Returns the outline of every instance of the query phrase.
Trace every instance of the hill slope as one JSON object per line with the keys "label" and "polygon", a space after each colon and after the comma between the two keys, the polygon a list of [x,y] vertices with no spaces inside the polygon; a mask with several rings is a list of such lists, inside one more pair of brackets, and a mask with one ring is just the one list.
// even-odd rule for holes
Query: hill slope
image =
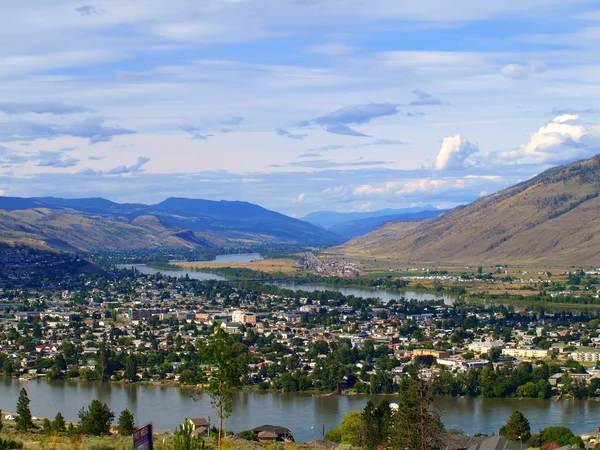
{"label": "hill slope", "polygon": [[31,198],[0,197],[0,242],[20,242],[48,248],[85,251],[100,249],[129,249],[161,247],[207,247],[232,245],[232,240],[242,239],[251,241],[272,242],[333,244],[343,241],[340,237],[321,228],[249,203],[171,198],[157,205],[119,204],[100,198],[84,199]]}
{"label": "hill slope", "polygon": [[413,213],[408,213],[389,215],[370,217],[362,219],[350,221],[338,224],[328,228],[332,232],[349,239],[364,235],[376,229],[387,222],[395,221],[416,222],[437,217],[449,211],[450,210],[429,210]]}
{"label": "hill slope", "polygon": [[403,261],[442,263],[455,263],[530,264],[592,266],[600,265],[600,155],[591,159],[551,169],[534,178],[493,195],[482,198],[467,206],[457,208],[438,218],[410,227],[398,222],[390,223],[373,232],[331,249],[330,253],[342,253],[348,257],[387,257]]}

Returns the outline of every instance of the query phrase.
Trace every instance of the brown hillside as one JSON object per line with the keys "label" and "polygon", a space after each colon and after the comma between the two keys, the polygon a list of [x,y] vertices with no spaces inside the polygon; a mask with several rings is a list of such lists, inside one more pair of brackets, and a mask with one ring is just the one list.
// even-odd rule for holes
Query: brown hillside
{"label": "brown hillside", "polygon": [[430,263],[466,263],[567,265],[586,266],[600,265],[600,155],[592,159],[554,168],[534,178],[493,195],[482,198],[469,205],[457,208],[445,215],[433,220],[420,223],[411,228],[401,223],[390,223],[371,233],[330,249],[327,253],[341,253],[348,257],[361,258],[391,258],[403,261]]}
{"label": "brown hillside", "polygon": [[124,249],[144,249],[157,247],[190,248],[201,246],[212,246],[212,238],[191,232],[166,226],[153,218],[139,217],[131,223],[121,220],[115,220],[100,216],[90,215],[64,210],[58,211],[40,208],[12,212],[0,211],[0,242],[19,243],[39,248],[49,248],[67,251],[85,251],[105,249],[113,250]]}

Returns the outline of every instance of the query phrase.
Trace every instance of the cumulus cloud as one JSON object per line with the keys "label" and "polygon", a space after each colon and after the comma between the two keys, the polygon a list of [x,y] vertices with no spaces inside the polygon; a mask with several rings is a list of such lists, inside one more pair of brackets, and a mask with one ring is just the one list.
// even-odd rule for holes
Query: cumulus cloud
{"label": "cumulus cloud", "polygon": [[418,99],[409,103],[409,105],[414,106],[427,106],[442,105],[443,103],[441,99],[437,98],[422,90],[416,90],[411,91]]}
{"label": "cumulus cloud", "polygon": [[507,78],[516,79],[522,79],[527,77],[532,74],[542,73],[547,70],[547,66],[543,62],[539,61],[533,61],[526,65],[520,64],[509,64],[504,66],[501,70],[501,74]]}
{"label": "cumulus cloud", "polygon": [[137,131],[115,126],[104,126],[105,119],[101,117],[93,117],[67,125],[63,125],[42,123],[20,120],[0,123],[0,141],[32,141],[38,139],[52,139],[61,136],[69,136],[89,139],[91,144],[110,141],[113,137],[121,135],[133,134]]}
{"label": "cumulus cloud", "polygon": [[342,108],[324,116],[313,119],[302,121],[297,124],[300,126],[308,126],[312,124],[322,126],[327,132],[335,134],[354,136],[366,137],[367,135],[348,127],[352,124],[365,124],[379,117],[396,115],[400,112],[397,104],[385,103],[371,103],[367,104],[352,105]]}
{"label": "cumulus cloud", "polygon": [[142,166],[146,164],[146,163],[150,161],[150,157],[139,156],[137,163],[130,166],[121,165],[114,168],[106,172],[106,174],[111,175],[115,175],[143,172]]}
{"label": "cumulus cloud", "polygon": [[590,156],[598,151],[600,141],[598,127],[588,129],[578,121],[579,116],[574,114],[566,114],[555,117],[549,124],[542,127],[530,137],[529,142],[515,149],[500,153],[500,159],[519,160],[523,159],[537,163],[551,161],[565,161],[579,157]]}
{"label": "cumulus cloud", "polygon": [[280,128],[279,127],[276,131],[277,135],[286,137],[290,139],[297,140],[301,140],[307,137],[307,134],[294,134],[284,129]]}
{"label": "cumulus cloud", "polygon": [[190,125],[183,125],[179,127],[180,130],[185,132],[189,134],[190,135],[192,140],[205,140],[212,136],[211,134],[207,134],[202,132],[202,128],[200,128]]}
{"label": "cumulus cloud", "polygon": [[0,111],[10,115],[35,114],[43,114],[64,115],[82,113],[95,112],[92,109],[85,107],[73,105],[69,105],[58,102],[0,102]]}
{"label": "cumulus cloud", "polygon": [[436,170],[455,170],[464,168],[468,163],[468,158],[479,152],[479,148],[477,144],[474,144],[463,138],[458,133],[457,135],[444,138],[440,151],[436,159],[435,166]]}
{"label": "cumulus cloud", "polygon": [[437,191],[448,183],[446,180],[426,179],[421,179],[405,183],[401,190],[397,191],[397,194],[405,194],[421,192],[433,192]]}

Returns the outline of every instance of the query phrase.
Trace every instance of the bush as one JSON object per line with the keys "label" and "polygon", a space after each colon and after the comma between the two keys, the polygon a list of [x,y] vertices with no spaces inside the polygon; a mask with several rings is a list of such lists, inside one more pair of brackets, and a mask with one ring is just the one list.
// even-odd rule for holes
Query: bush
{"label": "bush", "polygon": [[244,430],[239,434],[240,438],[245,440],[258,442],[259,440],[257,434],[253,432],[248,430]]}
{"label": "bush", "polygon": [[342,442],[342,434],[340,429],[338,428],[333,428],[328,431],[325,435],[325,439],[333,442],[340,443]]}
{"label": "bush", "polygon": [[23,442],[20,440],[15,440],[8,437],[4,438],[0,438],[0,450],[21,449],[23,448]]}

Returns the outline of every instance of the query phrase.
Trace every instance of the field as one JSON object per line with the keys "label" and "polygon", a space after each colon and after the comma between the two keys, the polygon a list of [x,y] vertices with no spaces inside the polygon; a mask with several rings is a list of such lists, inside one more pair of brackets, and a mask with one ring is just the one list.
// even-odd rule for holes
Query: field
{"label": "field", "polygon": [[248,262],[197,262],[193,263],[185,262],[171,262],[170,264],[175,265],[190,270],[225,268],[242,268],[269,273],[276,273],[280,272],[286,274],[293,275],[302,271],[305,270],[296,260],[290,259],[265,259]]}

